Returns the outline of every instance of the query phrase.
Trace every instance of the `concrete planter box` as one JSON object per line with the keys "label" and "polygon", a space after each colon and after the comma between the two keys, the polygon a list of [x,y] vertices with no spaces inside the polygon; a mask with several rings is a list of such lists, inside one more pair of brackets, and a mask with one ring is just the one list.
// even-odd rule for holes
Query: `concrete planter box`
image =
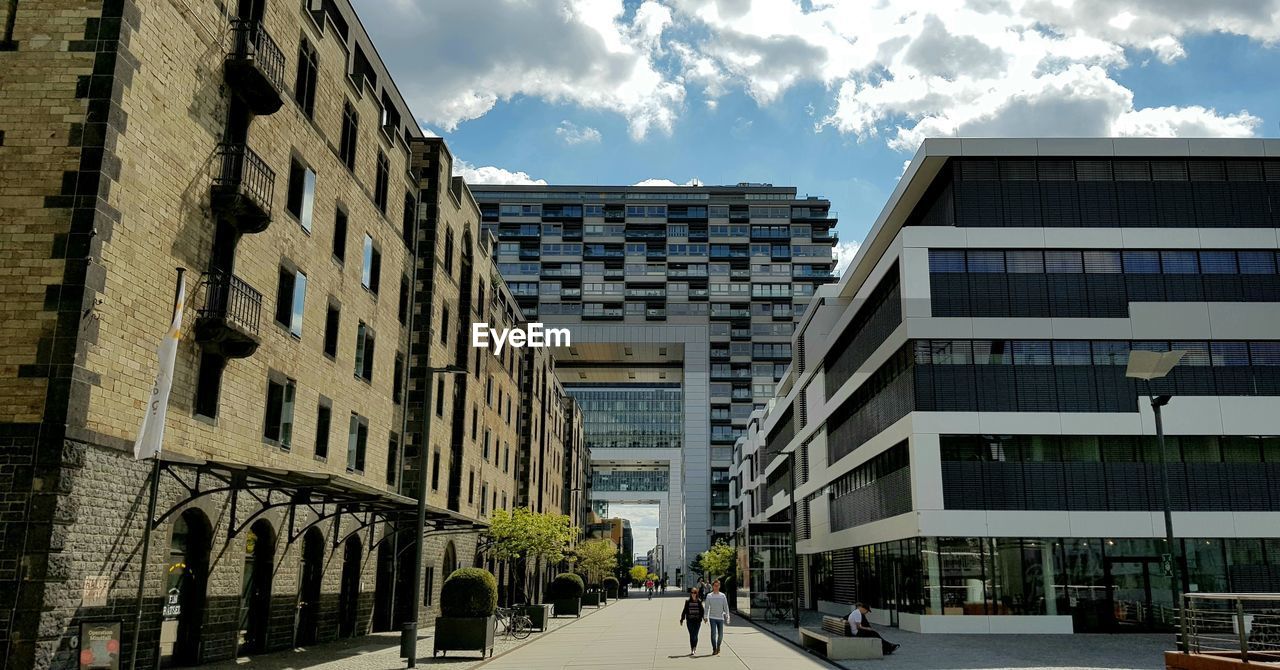
{"label": "concrete planter box", "polygon": [[554,608],[553,616],[580,616],[582,607],[582,598],[565,598],[563,599],[556,599],[552,601]]}
{"label": "concrete planter box", "polygon": [[601,600],[599,592],[588,592],[583,595],[582,600],[582,605],[585,606],[599,607],[601,603]]}
{"label": "concrete planter box", "polygon": [[529,605],[525,606],[525,612],[530,618],[533,627],[540,631],[545,631],[547,627],[547,622],[552,616],[553,604],[542,604],[540,605]]}
{"label": "concrete planter box", "polygon": [[439,652],[447,656],[447,651],[480,651],[482,659],[487,651],[492,658],[494,646],[496,619],[493,615],[488,617],[438,617],[435,621],[433,658]]}

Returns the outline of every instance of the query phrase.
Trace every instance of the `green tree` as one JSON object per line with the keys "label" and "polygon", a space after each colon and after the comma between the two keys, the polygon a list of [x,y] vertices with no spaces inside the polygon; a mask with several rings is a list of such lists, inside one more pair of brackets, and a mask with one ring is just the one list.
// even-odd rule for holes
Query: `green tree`
{"label": "green tree", "polygon": [[609,573],[617,566],[616,546],[612,540],[601,538],[585,540],[577,546],[577,560],[575,571],[585,576],[590,583],[597,584],[604,575]]}
{"label": "green tree", "polygon": [[[516,561],[523,571],[523,561],[546,561],[554,564],[564,559],[578,533],[568,516],[554,513],[536,513],[524,506],[510,511],[498,509],[493,512],[488,533],[490,544],[488,551],[495,559],[503,561]],[[510,597],[515,598],[515,579],[510,584]]]}
{"label": "green tree", "polygon": [[730,571],[736,557],[736,552],[733,547],[720,540],[707,551],[700,555],[699,563],[701,568],[699,573],[705,575],[708,580],[726,576]]}
{"label": "green tree", "polygon": [[646,566],[636,565],[630,568],[629,574],[631,578],[637,585],[645,580],[648,575],[648,571]]}

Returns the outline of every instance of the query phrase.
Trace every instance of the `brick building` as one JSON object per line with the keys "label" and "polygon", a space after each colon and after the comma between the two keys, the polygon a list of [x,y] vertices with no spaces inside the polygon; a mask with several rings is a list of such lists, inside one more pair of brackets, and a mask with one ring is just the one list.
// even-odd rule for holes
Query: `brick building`
{"label": "brick building", "polygon": [[[227,3],[50,0],[0,7],[0,269],[0,508],[0,668],[74,668],[81,623],[119,624],[124,662],[136,651],[141,665],[188,665],[395,628],[408,609],[406,544],[419,484],[429,484],[422,621],[430,624],[444,577],[456,566],[478,564],[476,532],[494,507],[516,505],[524,419],[519,401],[523,364],[516,352],[474,357],[465,337],[472,314],[513,325],[519,310],[489,261],[476,207],[462,183],[450,178],[443,142],[425,140],[347,1]],[[170,320],[176,267],[187,268],[187,294],[141,601],[138,588],[152,464],[134,460],[130,451],[156,371],[156,346]],[[464,376],[428,374],[427,368],[457,364],[469,372]],[[544,484],[563,490],[557,466]],[[563,425],[560,413],[536,425]],[[431,439],[421,439],[428,413]]]}

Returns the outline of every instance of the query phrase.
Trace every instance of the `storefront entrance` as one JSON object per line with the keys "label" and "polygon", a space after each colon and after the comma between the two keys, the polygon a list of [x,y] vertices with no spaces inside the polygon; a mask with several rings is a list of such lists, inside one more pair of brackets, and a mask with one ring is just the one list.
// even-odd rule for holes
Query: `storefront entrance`
{"label": "storefront entrance", "polygon": [[312,528],[305,533],[303,540],[301,575],[295,632],[295,646],[305,646],[314,644],[318,638],[318,630],[321,588],[325,548],[323,535],[318,529]]}
{"label": "storefront entrance", "polygon": [[358,537],[351,537],[345,543],[339,599],[339,635],[344,638],[353,636],[357,634],[358,609],[360,593],[360,581],[362,550],[362,545]]}
{"label": "storefront entrance", "polygon": [[274,531],[268,522],[261,520],[253,524],[245,539],[244,546],[245,550],[242,587],[239,646],[239,653],[243,655],[261,653],[268,648],[268,628],[271,612],[271,598],[274,568],[275,542]]}
{"label": "storefront entrance", "polygon": [[160,651],[162,667],[198,665],[201,660],[202,627],[204,620],[211,541],[211,527],[205,515],[197,510],[188,510],[182,514],[174,524],[170,545],[169,564],[166,579],[166,593],[162,613]]}
{"label": "storefront entrance", "polygon": [[1173,630],[1174,614],[1171,610],[1170,577],[1164,575],[1159,558],[1153,557],[1106,558],[1104,580],[1108,602],[1109,629],[1113,632],[1163,632]]}

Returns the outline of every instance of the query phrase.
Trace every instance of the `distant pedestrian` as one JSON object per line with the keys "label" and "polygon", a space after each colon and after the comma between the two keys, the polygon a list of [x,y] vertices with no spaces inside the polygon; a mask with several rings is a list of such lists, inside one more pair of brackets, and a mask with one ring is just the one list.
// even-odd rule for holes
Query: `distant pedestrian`
{"label": "distant pedestrian", "polygon": [[664,594],[667,587],[667,578],[664,574],[660,581],[660,589]]}
{"label": "distant pedestrian", "polygon": [[686,625],[689,633],[691,651],[690,657],[695,656],[698,643],[700,628],[706,615],[704,605],[700,600],[699,591],[695,588],[690,588],[689,597],[684,605],[680,619],[680,623]]}
{"label": "distant pedestrian", "polygon": [[848,617],[851,631],[855,637],[863,637],[880,638],[882,645],[882,655],[889,655],[898,649],[901,645],[888,642],[876,631],[872,629],[867,616],[872,610],[864,604],[859,601]]}
{"label": "distant pedestrian", "polygon": [[720,592],[721,581],[717,579],[712,582],[712,592],[706,595],[704,606],[707,620],[710,626],[711,641],[713,648],[713,655],[719,655],[724,633],[724,626],[729,623],[730,619],[729,603],[725,594]]}

